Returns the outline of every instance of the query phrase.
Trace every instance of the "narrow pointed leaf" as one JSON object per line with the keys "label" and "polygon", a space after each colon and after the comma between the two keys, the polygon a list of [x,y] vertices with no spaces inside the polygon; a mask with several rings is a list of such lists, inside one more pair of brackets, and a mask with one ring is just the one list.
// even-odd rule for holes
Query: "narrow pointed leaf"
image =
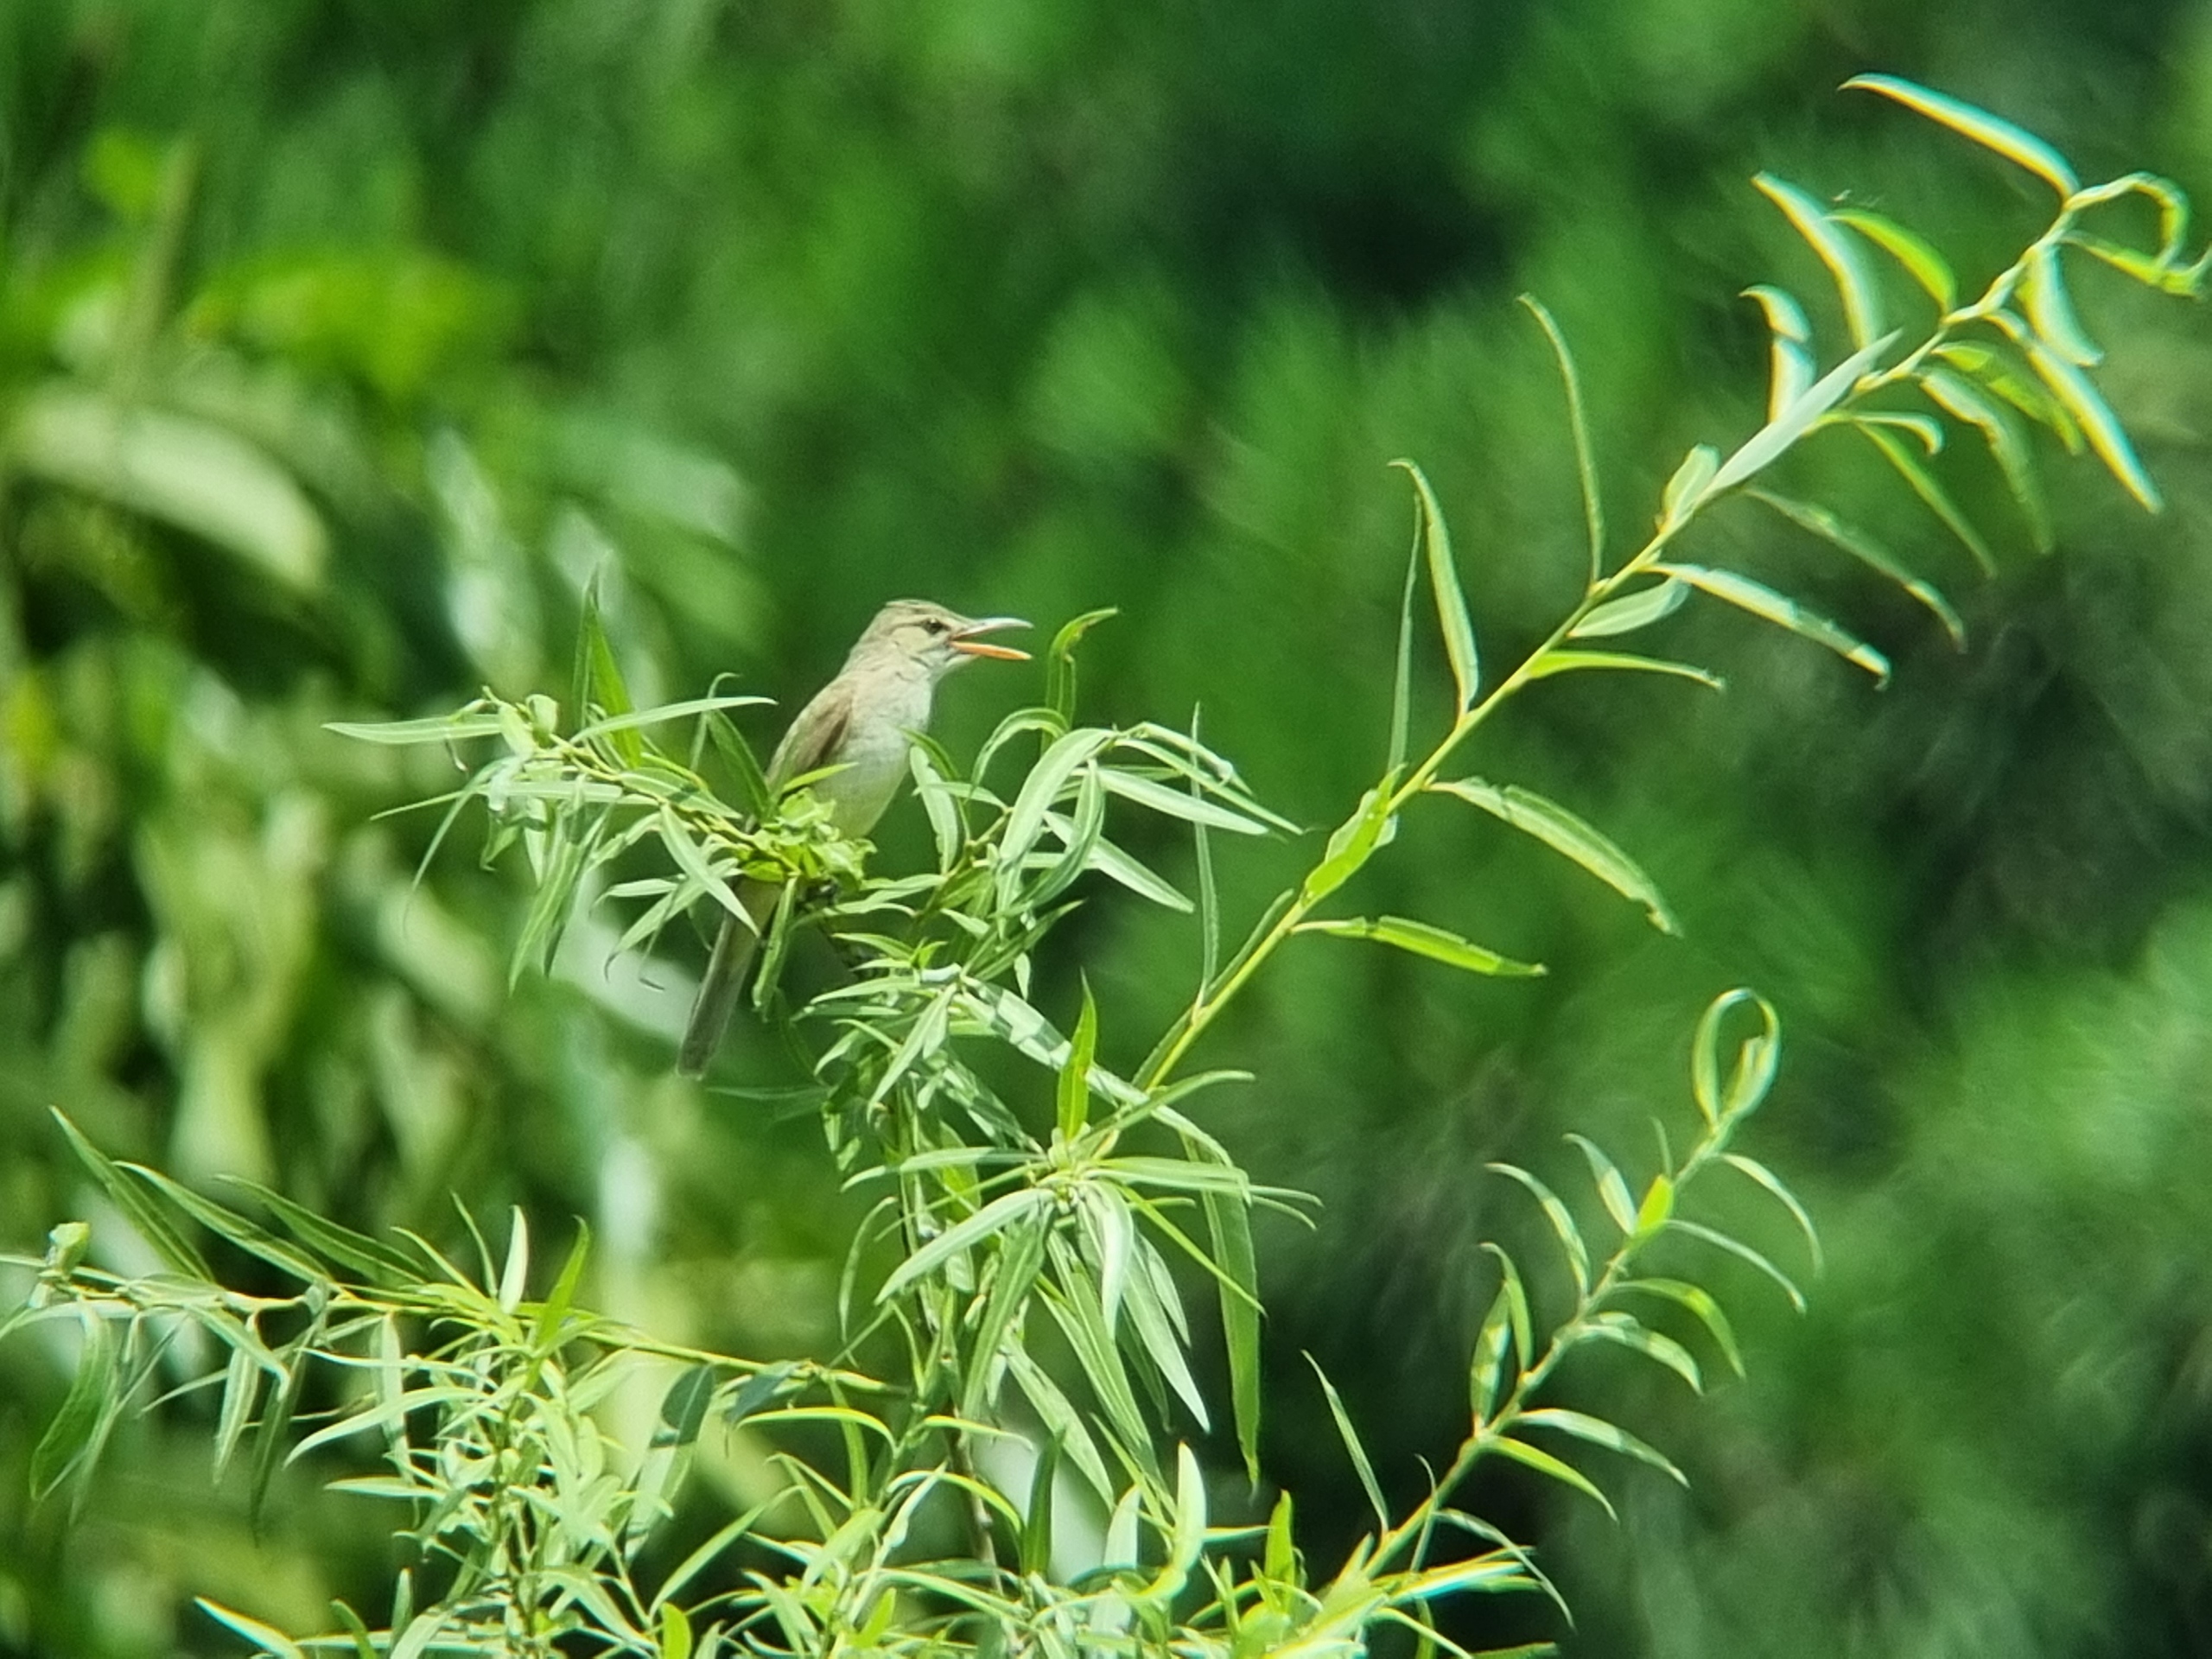
{"label": "narrow pointed leaf", "polygon": [[2073,169],[2050,145],[2012,124],[1968,104],[1907,80],[1886,74],[1861,74],[1842,83],[1844,89],[1865,89],[1891,99],[1957,132],[2044,179],[2063,197],[2072,196],[2081,187]]}
{"label": "narrow pointed leaf", "polygon": [[1671,531],[1688,520],[1707,497],[1719,467],[1719,454],[1712,446],[1701,443],[1693,446],[1664,487],[1658,522],[1662,533]]}
{"label": "narrow pointed leaf", "polygon": [[1489,1443],[1494,1449],[1515,1461],[1566,1484],[1595,1500],[1614,1520],[1618,1518],[1614,1507],[1600,1489],[1573,1466],[1553,1454],[1530,1444],[1508,1437],[1501,1437]]}
{"label": "narrow pointed leaf", "polygon": [[1910,570],[1893,553],[1869,534],[1847,523],[1826,508],[1752,487],[1746,494],[1811,533],[1828,542],[1897,584],[1937,618],[1956,646],[1965,645],[1965,627],[1956,611],[1940,591]]}
{"label": "narrow pointed leaf", "polygon": [[1930,364],[1921,370],[1920,383],[1931,399],[1952,415],[1980,429],[2027,522],[2037,547],[2047,550],[2051,543],[2050,524],[2025,439],[2011,414],[1980,386],[1941,364]]}
{"label": "narrow pointed leaf", "polygon": [[1948,314],[1956,303],[1956,279],[1948,263],[1930,244],[1909,228],[1884,215],[1857,208],[1828,209],[1827,217],[1861,234],[1892,257],[1935,302],[1940,313]]}
{"label": "narrow pointed leaf", "polygon": [[1322,1388],[1333,1420],[1364,1492],[1381,1526],[1387,1529],[1389,1524],[1389,1511],[1368,1454],[1359,1439],[1338,1391],[1311,1353],[1305,1355]]}
{"label": "narrow pointed leaf", "polygon": [[1087,1122],[1090,1100],[1089,1074],[1096,1056],[1097,1028],[1096,1008],[1086,980],[1083,985],[1083,1000],[1067,1061],[1061,1069],[1057,1092],[1057,1121],[1062,1141],[1071,1141]]}
{"label": "narrow pointed leaf", "polygon": [[1298,924],[1293,931],[1375,941],[1478,974],[1496,976],[1536,976],[1548,972],[1543,965],[1511,959],[1437,926],[1402,918],[1385,917],[1308,921]]}
{"label": "narrow pointed leaf", "polygon": [[1926,505],[1971,554],[1985,575],[1995,575],[1995,557],[1982,536],[1917,457],[1891,433],[1864,422],[1853,423]]}
{"label": "narrow pointed leaf", "polygon": [[1772,418],[1722,464],[1707,492],[1715,495],[1748,479],[1777,459],[1848,396],[1859,378],[1869,372],[1897,336],[1892,332],[1861,347],[1809,386],[1784,410]]}
{"label": "narrow pointed leaf", "polygon": [[1543,653],[1528,669],[1531,681],[1567,672],[1592,671],[1649,672],[1687,679],[1716,690],[1726,690],[1726,682],[1718,675],[1693,664],[1629,653],[1580,651],[1568,648],[1554,648]]}
{"label": "narrow pointed leaf", "polygon": [[2037,249],[2031,257],[2021,284],[2020,301],[2032,329],[2046,346],[2078,367],[2091,367],[2102,361],[2103,353],[2084,332],[2075,312],[2065,284],[2057,248],[2046,245]]}
{"label": "narrow pointed leaf", "polygon": [[1891,671],[1886,656],[1827,619],[1759,582],[1732,571],[1678,564],[1656,567],[1713,596],[1826,647],[1870,674],[1878,684],[1886,684]]}
{"label": "narrow pointed leaf", "polygon": [[1751,182],[1777,205],[1827,269],[1837,289],[1853,345],[1863,349],[1880,333],[1883,327],[1878,292],[1859,245],[1840,230],[1821,204],[1798,188],[1772,175],[1759,173]]}
{"label": "narrow pointed leaf", "polygon": [[1770,332],[1770,363],[1768,417],[1770,423],[1779,418],[1810,386],[1815,378],[1809,325],[1798,302],[1784,289],[1761,283],[1744,290],[1745,296],[1755,300],[1763,308]]}
{"label": "narrow pointed leaf", "polygon": [[1703,1393],[1702,1374],[1693,1355],[1676,1340],[1652,1329],[1626,1313],[1602,1313],[1588,1317],[1584,1325],[1590,1334],[1645,1355],[1681,1377],[1696,1393]]}
{"label": "narrow pointed leaf", "polygon": [[1534,1195],[1557,1236],[1567,1262],[1579,1297],[1586,1295],[1589,1288],[1589,1259],[1586,1247],[1568,1209],[1548,1186],[1530,1173],[1514,1165],[1492,1161],[1484,1167],[1516,1181]]}
{"label": "narrow pointed leaf", "polygon": [[1823,1269],[1823,1253],[1817,1230],[1808,1211],[1782,1179],[1760,1161],[1743,1154],[1730,1153],[1723,1154],[1726,1162],[1764,1187],[1786,1208],[1804,1235],[1816,1274]]}
{"label": "narrow pointed leaf", "polygon": [[2031,365],[2080,425],[2091,447],[2113,474],[2147,511],[2163,511],[2162,497],[2136,454],[2120,422],[2086,375],[2079,368],[2033,338],[2024,343]]}
{"label": "narrow pointed leaf", "polygon": [[1715,1299],[1699,1285],[1667,1278],[1634,1278],[1624,1281],[1618,1287],[1621,1293],[1642,1293],[1661,1297],[1687,1310],[1703,1323],[1734,1374],[1741,1378],[1746,1372],[1732,1325]]}
{"label": "narrow pointed leaf", "polygon": [[1689,1483],[1681,1470],[1669,1459],[1645,1442],[1610,1422],[1575,1411],[1555,1408],[1541,1408],[1522,1414],[1518,1426],[1548,1427],[1575,1438],[1636,1459],[1662,1471],[1687,1489]]}
{"label": "narrow pointed leaf", "polygon": [[1559,852],[1628,899],[1643,906],[1651,925],[1666,933],[1679,934],[1680,925],[1654,882],[1622,849],[1577,815],[1539,793],[1518,785],[1496,786],[1477,778],[1434,783],[1431,789],[1466,801]]}
{"label": "narrow pointed leaf", "polygon": [[1662,580],[1659,583],[1595,606],[1569,630],[1569,637],[1577,639],[1608,637],[1634,631],[1669,616],[1688,599],[1689,590],[1679,582]]}
{"label": "narrow pointed leaf", "polygon": [[1567,340],[1549,310],[1530,294],[1519,296],[1543,330],[1553,352],[1565,393],[1584,505],[1590,556],[1590,579],[1593,584],[1602,575],[1605,533],[1603,507],[1579,374]]}
{"label": "narrow pointed leaf", "polygon": [[1472,625],[1464,599],[1446,522],[1432,487],[1417,463],[1401,458],[1390,463],[1409,474],[1417,493],[1427,565],[1446,652],[1455,683],[1458,708],[1463,710],[1471,706],[1479,688],[1479,662]]}
{"label": "narrow pointed leaf", "polygon": [[1623,1175],[1612,1160],[1592,1139],[1572,1132],[1565,1137],[1582,1152],[1590,1166],[1594,1185],[1610,1217],[1624,1236],[1631,1236],[1637,1232],[1637,1207]]}
{"label": "narrow pointed leaf", "polygon": [[1793,1280],[1760,1251],[1715,1229],[1677,1217],[1668,1224],[1669,1230],[1699,1239],[1739,1258],[1768,1276],[1784,1292],[1795,1310],[1802,1314],[1807,1309],[1806,1299]]}

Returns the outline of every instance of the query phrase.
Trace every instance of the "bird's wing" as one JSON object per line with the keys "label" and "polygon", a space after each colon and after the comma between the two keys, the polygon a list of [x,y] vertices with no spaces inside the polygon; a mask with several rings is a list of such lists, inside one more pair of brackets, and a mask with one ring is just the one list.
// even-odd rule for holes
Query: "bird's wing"
{"label": "bird's wing", "polygon": [[773,753],[766,776],[771,792],[780,792],[792,779],[831,765],[842,747],[852,715],[852,691],[849,682],[842,675],[824,686],[798,714]]}

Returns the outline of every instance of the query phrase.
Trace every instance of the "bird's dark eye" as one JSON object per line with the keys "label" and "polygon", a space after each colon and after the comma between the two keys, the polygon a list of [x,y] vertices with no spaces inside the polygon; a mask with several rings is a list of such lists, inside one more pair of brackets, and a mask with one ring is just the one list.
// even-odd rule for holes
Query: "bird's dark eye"
{"label": "bird's dark eye", "polygon": [[933,617],[925,620],[924,626],[930,632],[936,634],[944,634],[950,632],[950,625],[944,619]]}

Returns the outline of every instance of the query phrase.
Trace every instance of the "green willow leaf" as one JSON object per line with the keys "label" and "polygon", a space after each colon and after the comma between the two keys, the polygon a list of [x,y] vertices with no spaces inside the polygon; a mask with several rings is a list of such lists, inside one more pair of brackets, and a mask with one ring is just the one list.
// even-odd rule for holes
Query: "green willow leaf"
{"label": "green willow leaf", "polygon": [[1419,465],[1402,457],[1389,463],[1407,473],[1416,489],[1427,566],[1449,664],[1454,678],[1458,709],[1463,711],[1471,705],[1479,688],[1479,660],[1472,626],[1461,588],[1446,524],[1433,489]]}
{"label": "green willow leaf", "polygon": [[1518,1420],[1519,1426],[1548,1427],[1585,1441],[1640,1460],[1665,1473],[1686,1489],[1689,1484],[1686,1476],[1673,1462],[1647,1443],[1609,1421],[1566,1408],[1541,1408],[1522,1414]]}
{"label": "green willow leaf", "polygon": [[1732,1371],[1740,1378],[1747,1375],[1732,1327],[1715,1299],[1702,1287],[1693,1283],[1668,1278],[1635,1278],[1624,1281],[1617,1288],[1621,1293],[1641,1293],[1657,1296],[1685,1309],[1703,1323]]}
{"label": "green willow leaf", "polygon": [[1052,1195],[1041,1188],[1020,1187],[1002,1195],[958,1223],[939,1233],[899,1262],[877,1292],[877,1302],[886,1303],[963,1250],[1012,1227],[1053,1202]]}
{"label": "green willow leaf", "polygon": [[1096,1007],[1085,979],[1082,985],[1083,999],[1067,1060],[1061,1069],[1057,1089],[1057,1125],[1061,1141],[1071,1141],[1080,1133],[1088,1120],[1090,1099],[1090,1072],[1096,1056],[1097,1026]]}
{"label": "green willow leaf", "polygon": [[1046,703],[1065,727],[1072,724],[1077,702],[1077,673],[1074,653],[1077,645],[1092,627],[1119,614],[1117,607],[1103,607],[1086,612],[1070,620],[1057,632],[1046,653]]}
{"label": "green willow leaf", "polygon": [[1541,326],[1551,347],[1565,393],[1585,512],[1590,559],[1590,581],[1593,584],[1602,576],[1605,530],[1603,507],[1578,370],[1563,333],[1548,309],[1532,295],[1522,294],[1519,300]]}
{"label": "green willow leaf", "polygon": [[1535,1197],[1559,1239],[1569,1267],[1580,1298],[1588,1295],[1590,1263],[1587,1249],[1570,1212],[1553,1191],[1532,1173],[1516,1166],[1502,1162],[1491,1162],[1484,1166],[1491,1172],[1502,1174],[1521,1185]]}
{"label": "green willow leaf", "polygon": [[1828,218],[1859,232],[1889,254],[1935,302],[1940,313],[1948,314],[1956,303],[1956,279],[1947,261],[1929,243],[1909,228],[1884,215],[1855,207],[1828,210]]}
{"label": "green willow leaf", "polygon": [[1542,653],[1529,666],[1528,677],[1533,681],[1567,672],[1596,671],[1649,672],[1688,679],[1719,691],[1726,689],[1722,677],[1693,664],[1629,653],[1580,651],[1566,648],[1554,648]]}
{"label": "green willow leaf", "polygon": [[1155,779],[1103,765],[1097,769],[1101,783],[1108,791],[1164,816],[1241,835],[1257,836],[1267,834],[1267,826],[1190,791],[1171,788]]}
{"label": "green willow leaf", "polygon": [[1576,814],[1537,792],[1518,785],[1496,786],[1477,778],[1433,782],[1429,789],[1466,801],[1559,852],[1629,899],[1643,906],[1651,925],[1665,933],[1679,934],[1681,926],[1655,883],[1620,847]]}
{"label": "green willow leaf", "polygon": [[87,1312],[80,1314],[85,1338],[71,1382],[61,1404],[31,1452],[29,1467],[30,1490],[35,1500],[44,1501],[75,1471],[89,1464],[111,1408],[121,1404],[118,1389],[118,1345],[108,1321]]}
{"label": "green willow leaf", "polygon": [[1753,176],[1752,185],[1777,206],[1826,266],[1838,290],[1854,347],[1866,348],[1882,330],[1879,294],[1856,242],[1842,233],[1821,204],[1796,186],[1764,171]]}
{"label": "green willow leaf", "polygon": [[1690,449],[1664,486],[1658,519],[1661,534],[1670,532],[1687,521],[1706,498],[1719,466],[1719,454],[1712,446],[1700,443]]}
{"label": "green willow leaf", "polygon": [[1305,877],[1299,898],[1308,908],[1337,890],[1364,865],[1380,846],[1386,844],[1395,833],[1395,817],[1389,810],[1390,790],[1378,785],[1365,791],[1354,812],[1332,834],[1322,859]]}
{"label": "green willow leaf", "polygon": [[98,1149],[58,1108],[50,1109],[73,1150],[132,1227],[171,1271],[204,1282],[213,1279],[208,1264],[146,1185]]}
{"label": "green willow leaf", "polygon": [[1724,1154],[1725,1161],[1758,1184],[1786,1208],[1806,1239],[1815,1274],[1821,1272],[1824,1267],[1823,1251],[1815,1224],[1808,1211],[1783,1181],[1770,1168],[1752,1157],[1731,1152]]}
{"label": "green willow leaf", "polygon": [[1778,458],[1847,397],[1861,376],[1869,372],[1897,336],[1892,332],[1863,346],[1810,385],[1785,409],[1775,416],[1724,462],[1707,491],[1713,496],[1748,479]]}
{"label": "green willow leaf", "polygon": [[1677,1217],[1669,1221],[1668,1229],[1710,1244],[1748,1263],[1773,1281],[1789,1300],[1794,1309],[1801,1314],[1807,1311],[1807,1300],[1793,1280],[1762,1253],[1731,1236],[1700,1224]]}
{"label": "green willow leaf", "polygon": [[1942,409],[1980,429],[2026,521],[2037,548],[2047,551],[2052,544],[2051,526],[2025,439],[2011,414],[1980,386],[1940,364],[1929,364],[1919,372],[1923,389]]}
{"label": "green willow leaf", "polygon": [[1590,1335],[1640,1353],[1679,1375],[1696,1393],[1703,1393],[1702,1375],[1694,1356],[1678,1342],[1624,1313],[1605,1312],[1588,1316],[1583,1326]]}
{"label": "green willow leaf", "polygon": [[1918,497],[1971,554],[1985,575],[1994,575],[1997,568],[1994,556],[1978,531],[1921,461],[1893,434],[1863,422],[1853,422],[1855,427],[1876,448]]}
{"label": "green willow leaf", "polygon": [[1777,420],[1809,387],[1815,378],[1809,325],[1798,302],[1784,289],[1761,283],[1744,290],[1744,296],[1761,304],[1771,336],[1768,420]]}
{"label": "green willow leaf", "polygon": [[1334,1423],[1380,1526],[1387,1529],[1389,1524],[1389,1512],[1371,1463],[1338,1392],[1311,1352],[1305,1355],[1324,1391]]}
{"label": "green willow leaf", "polygon": [[1655,585],[1595,606],[1570,628],[1568,637],[1578,639],[1610,637],[1635,631],[1669,616],[1688,599],[1688,589],[1680,582],[1663,581]]}
{"label": "green willow leaf", "polygon": [[389,746],[405,746],[454,742],[498,734],[502,728],[501,717],[495,712],[473,712],[479,705],[472,705],[453,715],[389,722],[326,721],[324,729],[353,740]]}
{"label": "green willow leaf", "polygon": [[1952,340],[1936,348],[1934,355],[1976,380],[2037,424],[2046,427],[2057,435],[2069,454],[2081,454],[2087,446],[2079,426],[2069,413],[2024,365],[1993,348],[1970,342]]}
{"label": "green willow leaf", "polygon": [[1292,931],[1377,942],[1472,972],[1494,976],[1536,976],[1548,972],[1544,965],[1511,959],[1432,925],[1402,918],[1385,916],[1332,920],[1312,920],[1298,924]]}
{"label": "green willow leaf", "polygon": [[1503,1380],[1505,1358],[1511,1339],[1510,1300],[1502,1287],[1483,1322],[1471,1351],[1469,1371],[1469,1402],[1472,1421],[1478,1426],[1488,1419],[1497,1401]]}
{"label": "green willow leaf", "polygon": [[1488,1443],[1497,1452],[1529,1468],[1567,1485],[1595,1500],[1616,1522],[1619,1518],[1611,1503],[1596,1484],[1571,1465],[1554,1455],[1529,1443],[1508,1437],[1500,1437]]}
{"label": "green willow leaf", "polygon": [[1964,623],[1940,590],[1910,570],[1894,554],[1868,533],[1847,523],[1826,508],[1752,487],[1746,494],[1811,533],[1837,547],[1892,582],[1935,615],[1957,647],[1963,648],[1966,639]]}
{"label": "green willow leaf", "polygon": [[1759,582],[1734,572],[1684,564],[1670,564],[1654,567],[1738,608],[1828,648],[1873,677],[1878,685],[1887,683],[1891,667],[1885,655],[1827,619]]}
{"label": "green willow leaf", "polygon": [[[595,569],[584,584],[573,667],[570,706],[579,722],[588,721],[594,703],[605,715],[618,716],[630,713],[634,707],[601,620],[601,571]],[[634,731],[626,730],[614,734],[613,749],[625,765],[635,766],[642,758],[642,742]]]}
{"label": "green willow leaf", "polygon": [[1565,1138],[1579,1148],[1590,1166],[1593,1184],[1608,1214],[1625,1237],[1638,1232],[1638,1210],[1618,1166],[1593,1141],[1578,1133],[1569,1133]]}
{"label": "green willow leaf", "polygon": [[1886,74],[1861,74],[1841,83],[1844,89],[1867,90],[1889,98],[1954,130],[2044,179],[2063,197],[2071,197],[2081,187],[2073,169],[2051,146],[2012,124],[1968,104],[1907,80]]}
{"label": "green willow leaf", "polygon": [[2046,346],[2078,367],[2092,367],[2102,361],[2103,353],[2082,328],[2068,292],[2056,246],[2045,245],[2035,250],[2022,279],[2020,302],[2033,330]]}
{"label": "green willow leaf", "polygon": [[1485,1240],[1481,1247],[1498,1262],[1501,1273],[1501,1290],[1508,1299],[1517,1365],[1524,1369],[1534,1362],[1533,1329],[1529,1301],[1522,1277],[1511,1256],[1503,1247]]}
{"label": "green willow leaf", "polygon": [[2119,420],[2081,369],[2034,338],[2024,342],[2031,365],[2081,427],[2093,449],[2113,474],[2148,512],[2163,511],[2163,499],[2134,451]]}

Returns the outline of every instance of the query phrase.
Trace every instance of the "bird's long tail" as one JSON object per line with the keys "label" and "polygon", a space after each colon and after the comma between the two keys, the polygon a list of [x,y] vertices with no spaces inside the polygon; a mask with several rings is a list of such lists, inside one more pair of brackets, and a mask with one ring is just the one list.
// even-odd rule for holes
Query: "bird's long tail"
{"label": "bird's long tail", "polygon": [[772,884],[748,880],[737,883],[734,894],[755,925],[748,928],[734,916],[725,914],[687,1024],[677,1063],[679,1074],[690,1077],[702,1077],[720,1046],[743,988],[761,932],[777,904],[779,889]]}

